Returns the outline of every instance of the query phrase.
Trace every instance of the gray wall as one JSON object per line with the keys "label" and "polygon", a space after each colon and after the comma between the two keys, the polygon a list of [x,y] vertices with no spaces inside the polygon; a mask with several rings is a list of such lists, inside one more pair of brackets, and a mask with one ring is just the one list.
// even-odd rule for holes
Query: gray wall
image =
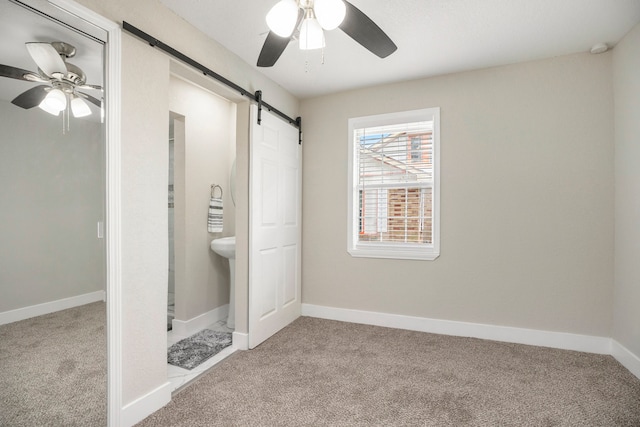
{"label": "gray wall", "polygon": [[[582,54],[363,89],[301,101],[305,130],[303,180],[303,302],[316,305],[460,321],[611,337],[613,285],[613,108],[611,53],[596,56]],[[347,118],[428,107],[441,107],[441,255],[436,261],[413,261],[352,258],[347,252]]]}
{"label": "gray wall", "polygon": [[0,312],[7,311],[93,292],[104,290],[104,241],[97,238],[97,222],[103,219],[103,142],[100,122],[71,118],[70,129],[66,134],[62,134],[62,118],[53,116],[37,108],[25,110],[5,101],[0,101],[0,128],[2,132],[0,147],[0,275]]}
{"label": "gray wall", "polygon": [[[184,239],[175,246],[185,252],[178,257],[183,261],[177,263],[176,277],[180,279],[176,285],[176,319],[186,321],[223,305],[229,303],[229,261],[210,250],[211,239],[235,234],[235,209],[231,200],[229,184],[230,160],[235,152],[235,104],[228,101],[180,78],[172,77],[170,81],[169,107],[172,112],[182,117],[184,134],[176,138],[176,144],[183,144],[176,152],[175,172],[179,175],[177,191],[181,193],[176,202],[176,235]],[[207,233],[207,222],[211,184],[221,185],[223,191],[224,213],[223,233]]]}
{"label": "gray wall", "polygon": [[636,355],[640,355],[640,205],[640,28],[640,27],[636,25],[632,31],[616,46],[613,56],[615,103],[615,222],[615,282],[614,325],[613,338]]}

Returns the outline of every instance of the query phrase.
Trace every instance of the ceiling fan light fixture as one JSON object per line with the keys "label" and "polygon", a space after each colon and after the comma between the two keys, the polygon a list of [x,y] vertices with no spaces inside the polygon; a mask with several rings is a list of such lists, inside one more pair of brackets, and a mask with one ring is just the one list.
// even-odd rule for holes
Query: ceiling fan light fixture
{"label": "ceiling fan light fixture", "polygon": [[40,108],[49,113],[54,115],[58,115],[61,111],[65,109],[67,105],[67,98],[64,92],[59,89],[55,88],[51,90],[39,105]]}
{"label": "ceiling fan light fixture", "polygon": [[71,109],[74,117],[78,118],[87,116],[92,114],[91,110],[89,106],[86,101],[76,95],[75,95],[71,101]]}
{"label": "ceiling fan light fixture", "polygon": [[299,47],[302,50],[308,50],[319,49],[325,47],[325,41],[323,29],[317,19],[313,18],[305,18],[300,28]]}
{"label": "ceiling fan light fixture", "polygon": [[344,20],[346,13],[346,6],[342,0],[315,0],[314,5],[314,9],[315,15],[322,28],[326,30],[332,30],[338,27]]}
{"label": "ceiling fan light fixture", "polygon": [[[305,50],[323,48],[325,44],[324,30],[328,31],[337,26],[344,33],[370,52],[380,58],[386,58],[397,50],[397,46],[381,28],[370,18],[348,0],[280,0],[280,2],[289,1],[296,1],[298,17],[294,26],[294,32],[283,38],[274,31],[276,25],[270,25],[270,30],[260,51],[256,65],[260,67],[273,67],[292,40],[298,39],[300,50]],[[269,13],[278,16],[277,10],[286,7],[277,3]],[[289,18],[289,26],[293,22],[293,18]]]}
{"label": "ceiling fan light fixture", "polygon": [[44,101],[39,104],[39,108],[48,113],[55,116],[58,116],[62,110],[57,110],[51,109]]}
{"label": "ceiling fan light fixture", "polygon": [[290,37],[294,30],[297,22],[298,14],[298,6],[295,0],[281,0],[273,6],[266,16],[266,21],[270,30],[281,37]]}

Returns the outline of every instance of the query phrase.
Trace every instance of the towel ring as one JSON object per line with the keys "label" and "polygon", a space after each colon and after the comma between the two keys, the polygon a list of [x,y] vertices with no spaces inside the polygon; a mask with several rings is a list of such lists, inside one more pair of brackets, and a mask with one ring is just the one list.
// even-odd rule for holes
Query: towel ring
{"label": "towel ring", "polygon": [[214,198],[215,196],[215,190],[218,189],[220,190],[220,197],[218,198],[222,198],[223,196],[223,191],[221,186],[219,185],[211,185],[211,198]]}

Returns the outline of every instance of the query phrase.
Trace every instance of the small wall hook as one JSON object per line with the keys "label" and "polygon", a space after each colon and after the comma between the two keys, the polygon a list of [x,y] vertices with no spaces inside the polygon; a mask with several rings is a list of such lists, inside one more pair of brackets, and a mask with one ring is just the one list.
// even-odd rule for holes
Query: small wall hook
{"label": "small wall hook", "polygon": [[215,196],[215,190],[218,189],[219,189],[220,193],[220,197],[218,198],[222,198],[223,196],[223,191],[221,186],[220,185],[212,184],[211,187],[211,198],[214,198]]}

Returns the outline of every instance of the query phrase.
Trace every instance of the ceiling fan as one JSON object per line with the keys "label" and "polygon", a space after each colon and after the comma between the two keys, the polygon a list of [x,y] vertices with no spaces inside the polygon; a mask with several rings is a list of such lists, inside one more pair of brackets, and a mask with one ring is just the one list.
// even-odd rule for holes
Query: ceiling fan
{"label": "ceiling fan", "polygon": [[258,67],[270,67],[274,65],[292,39],[298,38],[300,50],[324,48],[324,30],[340,29],[357,42],[380,58],[386,58],[398,48],[389,37],[365,14],[346,0],[281,0],[272,7],[266,18],[270,30],[260,53],[257,63]]}
{"label": "ceiling fan", "polygon": [[26,42],[26,47],[30,55],[38,67],[38,73],[6,65],[0,64],[0,76],[21,80],[46,84],[36,86],[22,93],[10,102],[26,110],[38,106],[49,114],[58,115],[62,111],[71,111],[74,117],[83,117],[91,114],[91,110],[86,100],[100,108],[102,108],[102,101],[77,89],[87,89],[102,90],[102,86],[86,84],[86,74],[79,68],[65,60],[74,56],[76,52],[75,47],[65,42]]}

